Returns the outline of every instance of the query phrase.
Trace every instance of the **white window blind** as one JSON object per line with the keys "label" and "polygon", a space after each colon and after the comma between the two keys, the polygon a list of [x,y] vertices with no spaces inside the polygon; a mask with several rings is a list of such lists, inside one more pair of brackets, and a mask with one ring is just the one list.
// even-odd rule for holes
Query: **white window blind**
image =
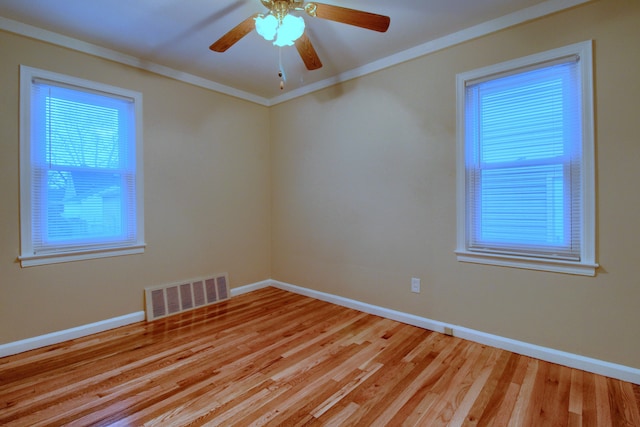
{"label": "white window blind", "polygon": [[25,259],[64,254],[90,253],[139,246],[141,242],[139,207],[140,193],[137,165],[137,147],[136,98],[120,94],[35,76],[36,72],[25,72],[29,78],[28,127],[29,141],[23,142],[29,146],[22,154],[28,153],[27,177],[22,184],[29,187],[27,202],[23,204],[23,215],[30,215],[24,221],[27,226],[23,233],[23,255]]}
{"label": "white window blind", "polygon": [[556,257],[579,260],[581,243],[580,217],[581,119],[580,81],[576,59],[564,63],[548,66],[471,85],[466,88],[467,165],[469,249],[473,250]]}
{"label": "white window blind", "polygon": [[32,199],[33,249],[34,253],[78,247],[89,247],[111,243],[132,243],[136,242],[135,199],[135,158],[133,101],[64,87],[41,81],[34,81],[32,85]]}

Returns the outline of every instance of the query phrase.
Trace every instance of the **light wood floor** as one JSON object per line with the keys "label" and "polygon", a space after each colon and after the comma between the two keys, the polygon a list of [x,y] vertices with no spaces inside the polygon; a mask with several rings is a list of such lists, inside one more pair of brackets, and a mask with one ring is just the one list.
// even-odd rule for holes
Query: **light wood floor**
{"label": "light wood floor", "polygon": [[635,385],[521,356],[272,288],[268,288],[236,297],[217,305],[150,323],[144,322],[54,346],[0,359],[0,426],[79,425],[142,425],[165,426],[202,425],[301,425],[360,426],[379,425],[586,426],[640,426],[640,387]]}

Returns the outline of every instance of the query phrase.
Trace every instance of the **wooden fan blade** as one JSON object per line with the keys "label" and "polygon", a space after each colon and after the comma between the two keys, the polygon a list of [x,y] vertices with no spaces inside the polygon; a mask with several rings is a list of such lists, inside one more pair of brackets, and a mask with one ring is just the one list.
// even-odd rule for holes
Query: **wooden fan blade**
{"label": "wooden fan blade", "polygon": [[386,32],[390,24],[390,18],[387,16],[331,5],[313,2],[308,4],[305,10],[312,16],[355,26],[380,32]]}
{"label": "wooden fan blade", "polygon": [[209,47],[213,51],[220,52],[224,52],[253,30],[255,27],[255,19],[258,15],[256,13],[229,31]]}
{"label": "wooden fan blade", "polygon": [[302,36],[295,41],[295,45],[305,65],[308,70],[315,70],[321,68],[322,64],[312,44],[306,34],[305,32]]}

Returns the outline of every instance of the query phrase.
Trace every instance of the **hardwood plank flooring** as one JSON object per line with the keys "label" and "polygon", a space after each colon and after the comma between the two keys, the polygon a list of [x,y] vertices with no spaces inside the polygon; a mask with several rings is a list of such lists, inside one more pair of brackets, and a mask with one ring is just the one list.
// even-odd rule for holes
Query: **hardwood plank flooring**
{"label": "hardwood plank flooring", "polygon": [[0,425],[5,426],[201,426],[281,426],[553,426],[640,426],[640,386],[553,364],[422,329],[273,288],[266,288],[211,306],[149,323],[143,322],[64,343],[0,359]]}

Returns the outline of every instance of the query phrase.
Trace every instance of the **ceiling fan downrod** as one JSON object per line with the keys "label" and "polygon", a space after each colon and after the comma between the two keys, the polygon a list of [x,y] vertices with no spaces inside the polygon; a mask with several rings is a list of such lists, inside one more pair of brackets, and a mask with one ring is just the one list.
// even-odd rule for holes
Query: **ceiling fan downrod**
{"label": "ceiling fan downrod", "polygon": [[289,7],[289,2],[287,1],[275,1],[273,7],[271,11],[275,16],[278,20],[279,24],[282,25],[283,20],[285,16],[289,13],[290,8]]}

